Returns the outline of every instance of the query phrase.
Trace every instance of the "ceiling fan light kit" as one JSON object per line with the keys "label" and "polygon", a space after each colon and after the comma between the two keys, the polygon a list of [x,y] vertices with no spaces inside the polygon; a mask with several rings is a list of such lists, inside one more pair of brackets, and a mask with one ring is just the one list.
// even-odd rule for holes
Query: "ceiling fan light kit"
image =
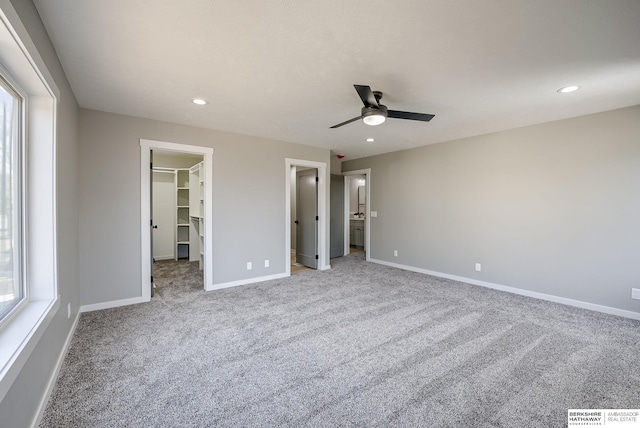
{"label": "ceiling fan light kit", "polygon": [[379,125],[385,122],[387,115],[387,108],[381,104],[379,109],[364,107],[363,106],[361,114],[363,122],[368,125],[373,126]]}
{"label": "ceiling fan light kit", "polygon": [[393,110],[388,110],[385,105],[380,104],[380,100],[382,99],[383,93],[378,91],[372,91],[370,87],[365,85],[354,85],[354,86],[364,105],[361,111],[361,115],[338,124],[329,128],[337,128],[361,119],[366,125],[375,126],[384,123],[387,117],[428,122],[435,116],[431,114],[416,113]]}

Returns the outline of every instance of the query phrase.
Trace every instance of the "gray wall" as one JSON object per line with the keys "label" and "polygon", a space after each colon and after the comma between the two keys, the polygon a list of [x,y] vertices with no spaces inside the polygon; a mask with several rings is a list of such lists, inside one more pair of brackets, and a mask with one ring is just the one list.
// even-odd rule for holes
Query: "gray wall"
{"label": "gray wall", "polygon": [[[285,182],[291,175],[285,168],[285,157],[328,163],[325,181],[329,183],[329,151],[313,147],[203,129],[89,110],[81,109],[79,118],[80,162],[80,280],[82,284],[82,305],[101,303],[140,296],[141,263],[140,258],[140,138],[209,147],[214,147],[213,185],[213,283],[217,284],[281,273],[285,270]],[[246,271],[246,261],[253,261],[253,270]],[[270,268],[264,268],[263,259],[270,259]]]}
{"label": "gray wall", "polygon": [[330,169],[331,174],[341,174],[342,168],[342,160],[340,160],[335,152],[331,151],[330,154],[331,162]]}
{"label": "gray wall", "polygon": [[[630,289],[640,285],[640,106],[628,108],[397,152],[343,163],[343,171],[371,168],[371,210],[378,210],[378,218],[371,218],[371,258],[389,262],[636,312],[640,312],[640,301],[630,299]],[[475,262],[482,263],[482,272],[474,272]],[[400,251],[398,257],[393,257],[393,249]]]}
{"label": "gray wall", "polygon": [[[57,111],[57,193],[58,281],[61,304],[51,323],[9,391],[0,404],[0,425],[4,427],[28,427],[35,416],[48,384],[63,346],[79,308],[80,303],[78,277],[78,217],[77,206],[78,202],[77,147],[77,103],[34,6],[30,1],[11,1],[56,83],[61,93]],[[72,313],[71,319],[67,318],[67,303],[71,303]]]}

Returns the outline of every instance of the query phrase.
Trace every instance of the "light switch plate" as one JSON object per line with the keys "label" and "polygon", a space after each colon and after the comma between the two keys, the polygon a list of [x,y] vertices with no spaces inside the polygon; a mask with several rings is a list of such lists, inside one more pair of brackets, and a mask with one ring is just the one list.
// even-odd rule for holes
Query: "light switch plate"
{"label": "light switch plate", "polygon": [[377,211],[371,211],[370,213],[370,217],[377,217],[378,214]]}

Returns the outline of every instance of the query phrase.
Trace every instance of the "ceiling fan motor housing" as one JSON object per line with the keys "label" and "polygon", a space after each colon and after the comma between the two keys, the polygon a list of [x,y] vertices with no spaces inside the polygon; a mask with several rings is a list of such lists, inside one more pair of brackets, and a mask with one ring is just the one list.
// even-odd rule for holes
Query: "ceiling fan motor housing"
{"label": "ceiling fan motor housing", "polygon": [[381,104],[380,103],[378,108],[374,107],[363,107],[361,110],[361,114],[363,118],[368,116],[377,115],[381,115],[385,117],[385,119],[388,115],[388,111],[387,107]]}

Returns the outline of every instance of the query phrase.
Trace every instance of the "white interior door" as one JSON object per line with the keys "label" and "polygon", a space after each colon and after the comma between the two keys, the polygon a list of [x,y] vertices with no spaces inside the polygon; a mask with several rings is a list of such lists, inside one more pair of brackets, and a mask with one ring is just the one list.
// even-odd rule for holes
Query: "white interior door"
{"label": "white interior door", "polygon": [[339,257],[344,256],[344,186],[345,178],[341,175],[331,174],[330,181],[330,258]]}
{"label": "white interior door", "polygon": [[171,171],[161,171],[153,170],[152,200],[153,240],[152,256],[154,260],[175,259],[175,250],[176,206],[176,195],[175,172]]}
{"label": "white interior door", "polygon": [[318,257],[318,248],[317,239],[318,231],[317,184],[318,176],[317,169],[309,169],[297,172],[296,196],[296,223],[297,227],[296,262],[313,269],[317,269]]}

